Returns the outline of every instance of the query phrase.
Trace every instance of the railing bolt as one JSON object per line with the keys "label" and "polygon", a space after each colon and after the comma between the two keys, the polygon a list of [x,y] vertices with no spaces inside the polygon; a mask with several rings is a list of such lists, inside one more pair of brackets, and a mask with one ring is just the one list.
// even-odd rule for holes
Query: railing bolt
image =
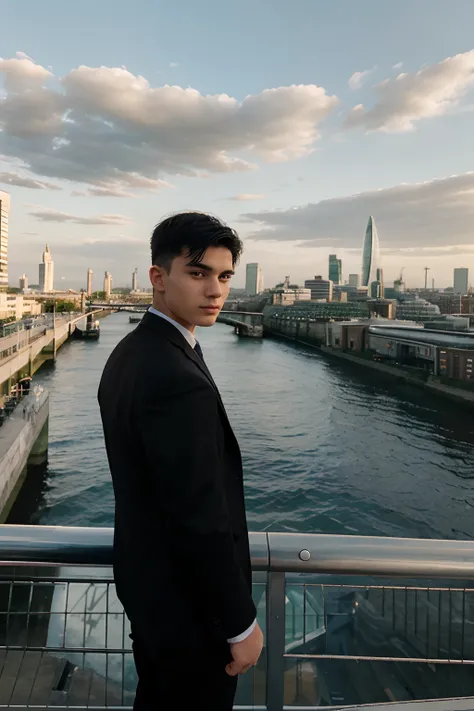
{"label": "railing bolt", "polygon": [[305,549],[302,549],[299,554],[299,558],[303,561],[307,561],[310,559],[311,555],[309,551]]}

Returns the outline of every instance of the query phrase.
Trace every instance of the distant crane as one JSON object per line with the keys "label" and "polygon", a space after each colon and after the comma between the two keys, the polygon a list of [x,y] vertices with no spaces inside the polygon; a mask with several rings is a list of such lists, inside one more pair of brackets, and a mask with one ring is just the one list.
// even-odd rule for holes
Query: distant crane
{"label": "distant crane", "polygon": [[430,271],[430,269],[429,267],[425,267],[424,269],[425,273],[425,291],[427,290],[428,278],[428,271]]}

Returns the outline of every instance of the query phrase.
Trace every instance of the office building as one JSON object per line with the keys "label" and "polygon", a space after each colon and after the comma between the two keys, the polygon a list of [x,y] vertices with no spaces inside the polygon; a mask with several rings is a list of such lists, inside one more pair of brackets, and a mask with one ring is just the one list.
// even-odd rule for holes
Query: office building
{"label": "office building", "polygon": [[371,281],[370,290],[370,298],[374,299],[378,299],[382,298],[382,286],[380,281],[376,280],[372,282]]}
{"label": "office building", "polygon": [[290,284],[290,277],[286,275],[284,282],[276,285],[274,289],[270,290],[272,304],[285,306],[292,305],[296,302],[305,301],[311,301],[311,293],[310,289],[301,287],[295,284]]}
{"label": "office building", "polygon": [[466,268],[455,268],[454,271],[454,293],[457,294],[466,295],[469,290],[469,270]]}
{"label": "office building", "polygon": [[358,274],[350,274],[349,277],[349,286],[358,289],[360,288],[360,275]]}
{"label": "office building", "polygon": [[263,290],[263,278],[262,271],[258,263],[248,263],[246,266],[246,284],[245,289],[247,296],[254,296],[261,293]]}
{"label": "office building", "polygon": [[24,273],[23,273],[19,280],[19,289],[23,291],[28,289],[28,278],[26,274]]}
{"label": "office building", "polygon": [[379,282],[380,286],[380,291],[381,293],[380,298],[384,298],[384,294],[385,290],[384,285],[384,280],[383,269],[381,268],[377,268],[376,273],[376,281]]}
{"label": "office building", "polygon": [[363,246],[362,271],[362,286],[369,287],[372,282],[377,280],[377,271],[379,260],[379,243],[377,230],[375,224],[374,218],[370,215],[365,235]]}
{"label": "office building", "polygon": [[0,319],[13,319],[18,320],[23,318],[27,315],[39,315],[42,311],[42,304],[31,295],[17,294],[11,294],[3,290],[0,294]]}
{"label": "office building", "polygon": [[10,203],[10,196],[7,192],[0,191],[0,290],[6,290],[8,286],[8,227]]}
{"label": "office building", "polygon": [[132,273],[132,292],[134,292],[138,291],[138,270],[136,267]]}
{"label": "office building", "polygon": [[87,273],[87,285],[86,292],[87,296],[91,296],[93,292],[93,270],[90,268],[88,268]]}
{"label": "office building", "polygon": [[342,260],[338,259],[336,255],[329,255],[329,280],[333,282],[334,285],[339,285],[342,281]]}
{"label": "office building", "polygon": [[314,279],[306,280],[304,287],[311,290],[311,299],[314,301],[324,300],[329,302],[333,300],[333,282],[330,280],[325,280],[320,276],[315,276]]}
{"label": "office building", "polygon": [[39,264],[39,284],[40,292],[45,293],[53,291],[54,287],[54,263],[48,246],[46,243],[46,248],[42,255],[42,263]]}
{"label": "office building", "polygon": [[104,285],[103,290],[105,295],[105,299],[110,299],[112,288],[112,276],[110,272],[106,271],[105,270],[104,281]]}
{"label": "office building", "polygon": [[400,320],[408,320],[422,323],[437,317],[440,315],[440,310],[438,306],[420,298],[416,297],[416,298],[404,301],[397,305],[397,318]]}

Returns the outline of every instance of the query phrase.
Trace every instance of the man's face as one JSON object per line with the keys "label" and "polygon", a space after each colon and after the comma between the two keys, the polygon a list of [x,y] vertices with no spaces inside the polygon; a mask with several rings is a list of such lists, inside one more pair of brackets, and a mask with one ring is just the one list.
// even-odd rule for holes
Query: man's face
{"label": "man's face", "polygon": [[230,281],[233,274],[232,253],[225,247],[209,247],[204,254],[201,262],[196,265],[191,265],[189,255],[183,255],[176,257],[172,262],[169,273],[162,267],[154,266],[150,267],[150,279],[153,285],[155,293],[155,300],[159,309],[187,328],[195,326],[213,326],[230,290]]}

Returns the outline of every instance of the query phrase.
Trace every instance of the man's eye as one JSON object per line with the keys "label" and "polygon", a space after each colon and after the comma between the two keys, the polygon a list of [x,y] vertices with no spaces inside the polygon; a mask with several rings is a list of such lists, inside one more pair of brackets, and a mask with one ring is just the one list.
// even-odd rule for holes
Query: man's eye
{"label": "man's eye", "polygon": [[204,276],[202,272],[192,272],[191,275],[193,276],[200,277]]}

